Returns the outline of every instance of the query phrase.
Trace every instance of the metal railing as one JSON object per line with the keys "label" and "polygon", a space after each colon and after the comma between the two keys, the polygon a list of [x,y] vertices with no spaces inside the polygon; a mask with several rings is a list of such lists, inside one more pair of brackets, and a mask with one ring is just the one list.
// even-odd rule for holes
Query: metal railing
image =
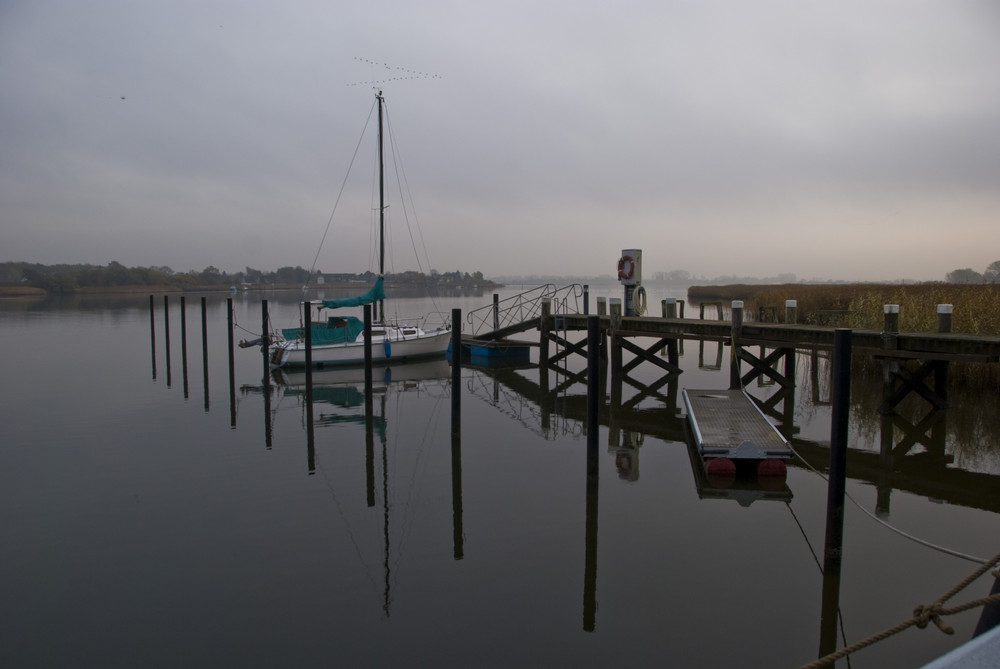
{"label": "metal railing", "polygon": [[492,331],[529,320],[540,316],[542,301],[547,298],[552,301],[552,314],[569,313],[581,313],[581,300],[585,292],[581,284],[572,284],[558,289],[554,284],[545,284],[534,288],[474,310],[468,313],[466,319],[469,325],[469,333],[474,337],[484,332]]}

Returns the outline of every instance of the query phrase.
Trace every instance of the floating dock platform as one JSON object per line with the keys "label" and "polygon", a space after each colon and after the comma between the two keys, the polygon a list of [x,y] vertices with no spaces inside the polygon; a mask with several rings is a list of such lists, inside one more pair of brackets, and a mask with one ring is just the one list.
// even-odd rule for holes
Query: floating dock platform
{"label": "floating dock platform", "polygon": [[698,452],[704,458],[726,458],[730,460],[762,460],[790,458],[793,454],[791,447],[744,390],[704,390],[682,389],[682,395]]}

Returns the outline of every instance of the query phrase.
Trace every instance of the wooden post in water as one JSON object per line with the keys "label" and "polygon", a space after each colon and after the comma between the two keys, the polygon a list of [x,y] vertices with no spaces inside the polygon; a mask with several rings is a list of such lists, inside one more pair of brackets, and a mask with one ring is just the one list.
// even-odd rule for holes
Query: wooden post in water
{"label": "wooden post in water", "polygon": [[[935,362],[934,373],[935,393],[944,401],[946,401],[947,395],[947,377],[949,365],[947,361],[941,360]],[[938,333],[950,333],[952,330],[952,321],[953,305],[949,304],[939,304],[937,307],[937,329]]]}
{"label": "wooden post in water", "polygon": [[495,330],[499,329],[499,296],[496,292],[493,295],[493,329]]}
{"label": "wooden post in water", "polygon": [[899,318],[900,309],[898,304],[885,304],[883,308],[884,309],[883,344],[883,348],[887,350],[894,350],[898,348]]}
{"label": "wooden post in water", "polygon": [[167,373],[167,387],[171,387],[172,378],[171,369],[170,346],[169,310],[168,296],[164,294],[163,301],[164,323],[165,345],[165,362]]}
{"label": "wooden post in water", "polygon": [[846,473],[850,401],[851,363],[851,330],[839,328],[835,332],[833,359],[832,416],[824,562],[823,597],[821,623],[821,636],[819,653],[821,657],[834,651],[837,646],[837,622],[842,554]]}
{"label": "wooden post in water", "polygon": [[797,300],[791,299],[785,300],[785,324],[793,324],[797,323]]}
{"label": "wooden post in water", "polygon": [[741,357],[741,346],[740,342],[743,319],[743,309],[744,305],[743,301],[737,300],[733,300],[731,309],[732,315],[731,340],[730,381],[730,389],[734,390],[740,389],[742,385],[741,380],[740,361]]}
{"label": "wooden post in water", "polygon": [[233,300],[230,296],[227,300],[227,322],[228,344],[228,362],[229,382],[230,404],[230,420],[231,428],[236,428],[236,400],[235,377],[234,336],[234,323]]}
{"label": "wooden post in water", "polygon": [[188,399],[188,378],[187,355],[186,330],[186,307],[185,296],[181,295],[180,300],[181,332],[182,356],[182,381],[184,398]]}
{"label": "wooden post in water", "polygon": [[[679,350],[678,339],[672,339],[667,342],[666,350],[668,359],[668,363],[675,366],[679,366]],[[664,318],[677,319],[677,302],[676,298],[667,298],[661,302],[662,313]]]}
{"label": "wooden post in water", "polygon": [[263,358],[263,374],[267,378],[269,370],[269,353],[270,349],[269,342],[268,301],[265,299],[261,301],[261,331]]}
{"label": "wooden post in water", "polygon": [[304,322],[305,366],[305,376],[307,393],[311,393],[312,377],[312,339],[311,302],[306,301],[303,304]]}
{"label": "wooden post in water", "polygon": [[583,609],[583,630],[590,632],[595,630],[597,605],[596,596],[598,544],[597,538],[598,534],[599,453],[599,398],[600,358],[599,354],[600,338],[600,316],[590,316],[587,320],[587,358],[588,362],[587,379],[588,388],[587,403],[587,435],[585,561]]}
{"label": "wooden post in water", "polygon": [[152,378],[156,380],[156,358],[155,335],[155,307],[154,296],[149,294],[150,320],[151,348],[152,372]]}
{"label": "wooden post in water", "polygon": [[549,333],[552,328],[551,307],[551,299],[546,297],[541,299],[541,312],[539,328],[540,332],[540,341],[539,364],[540,368],[547,371],[548,367],[549,353]]}
{"label": "wooden post in water", "polygon": [[[607,330],[602,329],[600,344],[601,358],[604,362],[608,360],[607,334]],[[599,317],[608,315],[607,304],[607,298],[603,297],[596,297],[597,314]]]}
{"label": "wooden post in water", "polygon": [[372,347],[372,305],[368,304],[363,306],[364,331],[364,365],[365,391],[366,397],[371,396],[373,392],[373,379],[372,366],[373,362]]}
{"label": "wooden post in water", "polygon": [[584,315],[589,315],[589,285],[584,283],[583,288],[583,311]]}
{"label": "wooden post in water", "polygon": [[622,298],[610,298],[610,325],[609,340],[611,367],[612,405],[620,404],[621,398],[623,367],[623,353],[618,333],[621,328],[622,312]]}
{"label": "wooden post in water", "polygon": [[461,309],[455,308],[452,312],[452,387],[451,432],[452,490],[453,524],[453,558],[460,561],[464,556],[464,539],[462,493],[461,417],[461,360],[462,354],[461,331]]}
{"label": "wooden post in water", "polygon": [[368,507],[374,507],[376,502],[375,483],[374,421],[372,359],[371,343],[372,305],[363,305],[364,358],[365,408],[366,442],[366,479],[367,503]]}
{"label": "wooden post in water", "polygon": [[201,309],[202,335],[203,370],[204,384],[204,409],[208,412],[209,406],[209,394],[208,349],[207,312],[206,297],[202,296],[200,305]]}

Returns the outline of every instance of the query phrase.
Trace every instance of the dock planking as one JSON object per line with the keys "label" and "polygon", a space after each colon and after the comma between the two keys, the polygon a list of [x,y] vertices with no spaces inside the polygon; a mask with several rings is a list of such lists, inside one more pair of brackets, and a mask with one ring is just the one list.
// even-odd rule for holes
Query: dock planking
{"label": "dock planking", "polygon": [[742,390],[706,390],[684,389],[682,393],[697,448],[703,457],[722,457],[734,460],[759,460],[771,458],[790,458],[793,453],[787,442],[746,393]]}

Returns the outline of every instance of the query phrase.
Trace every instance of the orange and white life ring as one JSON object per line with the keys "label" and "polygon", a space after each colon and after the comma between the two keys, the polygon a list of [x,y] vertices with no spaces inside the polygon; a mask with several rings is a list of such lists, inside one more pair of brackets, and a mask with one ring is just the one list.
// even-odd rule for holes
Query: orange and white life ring
{"label": "orange and white life ring", "polygon": [[635,270],[635,260],[632,256],[624,255],[618,260],[618,280],[628,280],[633,277]]}

